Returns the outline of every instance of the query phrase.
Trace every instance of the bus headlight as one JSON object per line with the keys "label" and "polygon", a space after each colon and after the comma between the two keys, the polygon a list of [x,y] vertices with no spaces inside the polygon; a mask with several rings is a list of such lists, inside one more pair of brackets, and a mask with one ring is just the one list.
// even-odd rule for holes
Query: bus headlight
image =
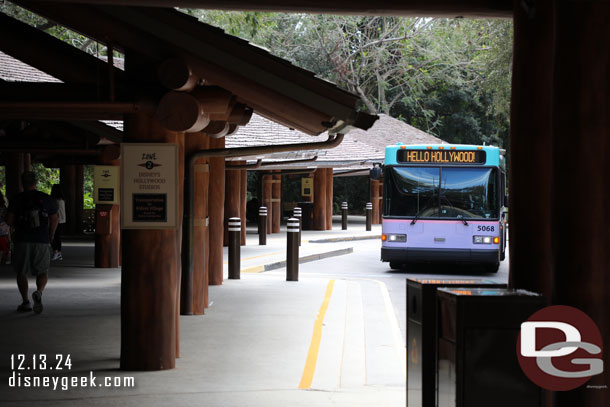
{"label": "bus headlight", "polygon": [[490,236],[473,236],[473,243],[476,244],[491,244],[495,241],[494,237]]}
{"label": "bus headlight", "polygon": [[387,241],[392,242],[406,242],[406,234],[388,234],[387,237]]}

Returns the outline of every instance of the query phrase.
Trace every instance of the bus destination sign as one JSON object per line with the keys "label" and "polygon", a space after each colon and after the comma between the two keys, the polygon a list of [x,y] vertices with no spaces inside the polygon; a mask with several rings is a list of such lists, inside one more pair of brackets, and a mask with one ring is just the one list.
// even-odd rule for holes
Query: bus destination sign
{"label": "bus destination sign", "polygon": [[403,163],[432,164],[484,164],[486,161],[486,152],[482,150],[433,150],[429,149],[423,150],[416,150],[400,149],[397,153],[397,161]]}

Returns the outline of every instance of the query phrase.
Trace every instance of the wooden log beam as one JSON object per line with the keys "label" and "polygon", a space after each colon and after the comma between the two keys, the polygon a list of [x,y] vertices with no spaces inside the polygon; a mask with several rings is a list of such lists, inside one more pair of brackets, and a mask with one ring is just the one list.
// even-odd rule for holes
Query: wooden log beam
{"label": "wooden log beam", "polygon": [[148,103],[132,102],[41,102],[32,101],[34,102],[0,102],[0,119],[17,120],[23,119],[52,120],[59,120],[64,119],[71,120],[122,120],[124,114],[128,114],[140,112],[150,112],[155,108]]}
{"label": "wooden log beam", "polygon": [[230,129],[230,125],[225,121],[211,121],[203,130],[209,137],[214,138],[222,138],[229,134]]}
{"label": "wooden log beam", "polygon": [[[0,12],[0,50],[29,65],[37,68],[60,80],[67,82],[93,85],[108,88],[107,63],[31,26],[10,17]],[[118,88],[123,88],[125,77],[124,71],[113,67],[113,75]]]}
{"label": "wooden log beam", "polygon": [[198,76],[194,75],[188,64],[182,58],[176,57],[169,58],[162,62],[157,69],[157,73],[159,80],[163,86],[171,90],[189,92],[193,90],[200,80]]}
{"label": "wooden log beam", "polygon": [[[225,185],[225,161],[224,157],[209,157],[210,172],[209,195],[208,201],[209,203],[209,235],[213,237],[209,241],[209,285],[218,285],[222,284],[223,278],[223,239],[219,238],[223,233],[224,207]],[[210,142],[210,149],[224,148],[225,144],[224,138],[216,139],[211,137]]]}
{"label": "wooden log beam", "polygon": [[168,130],[192,133],[202,131],[210,122],[209,115],[205,112],[197,99],[193,94],[184,92],[170,91],[161,98],[155,116]]}

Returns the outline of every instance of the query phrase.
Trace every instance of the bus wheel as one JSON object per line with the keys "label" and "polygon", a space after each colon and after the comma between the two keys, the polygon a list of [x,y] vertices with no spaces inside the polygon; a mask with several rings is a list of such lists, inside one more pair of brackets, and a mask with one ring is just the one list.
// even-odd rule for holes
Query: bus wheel
{"label": "bus wheel", "polygon": [[398,270],[402,268],[403,264],[394,262],[390,262],[389,264],[390,268],[394,270]]}
{"label": "bus wheel", "polygon": [[496,263],[492,264],[486,265],[484,267],[484,272],[487,273],[497,273],[499,268],[500,263]]}

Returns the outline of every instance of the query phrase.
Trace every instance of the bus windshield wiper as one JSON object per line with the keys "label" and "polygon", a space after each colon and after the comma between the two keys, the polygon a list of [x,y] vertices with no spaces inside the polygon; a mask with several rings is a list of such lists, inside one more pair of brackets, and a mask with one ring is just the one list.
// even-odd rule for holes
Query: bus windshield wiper
{"label": "bus windshield wiper", "polygon": [[422,213],[427,210],[432,206],[428,205],[435,200],[435,194],[433,194],[433,195],[429,197],[425,205],[425,207],[418,212],[417,213],[410,223],[412,225],[414,225],[417,221]]}
{"label": "bus windshield wiper", "polygon": [[426,207],[418,212],[409,224],[414,225],[417,221],[422,213],[430,208],[431,207],[427,206]]}
{"label": "bus windshield wiper", "polygon": [[469,225],[465,218],[464,219],[463,215],[459,214],[458,216],[457,214],[457,219],[461,220],[465,226],[468,226]]}

